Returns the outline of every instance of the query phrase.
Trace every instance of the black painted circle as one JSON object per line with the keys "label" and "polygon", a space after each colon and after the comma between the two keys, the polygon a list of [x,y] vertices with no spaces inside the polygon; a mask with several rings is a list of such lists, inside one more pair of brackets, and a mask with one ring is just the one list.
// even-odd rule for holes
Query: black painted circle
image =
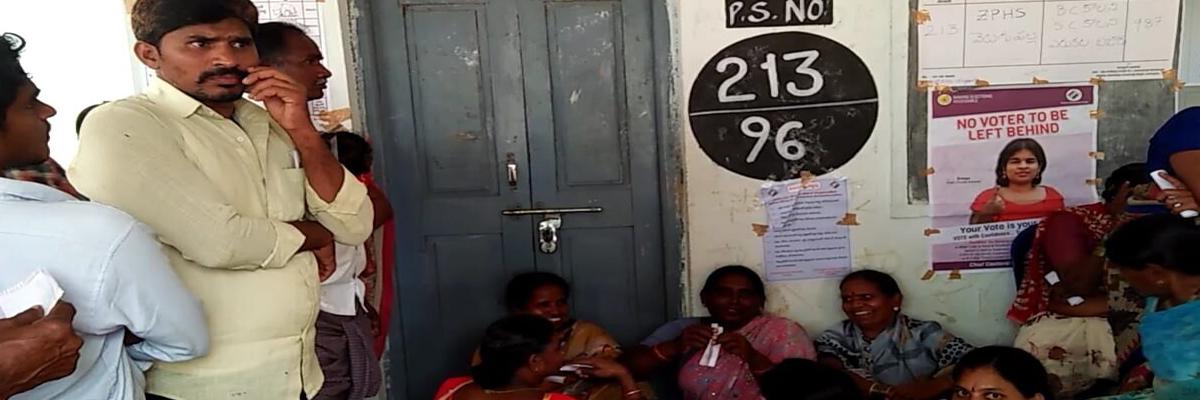
{"label": "black painted circle", "polygon": [[[715,55],[705,66],[692,86],[688,107],[691,129],[702,150],[714,161],[728,170],[747,177],[766,180],[784,180],[798,178],[803,170],[820,176],[846,164],[863,148],[873,132],[878,116],[878,95],[874,81],[865,63],[848,48],[828,38],[804,32],[784,32],[755,36],[730,45]],[[819,73],[824,82],[822,89],[808,96],[798,96],[787,89],[787,82],[793,82],[795,91],[813,88],[816,78],[795,71],[812,53],[800,57],[795,54],[813,50],[820,53],[809,67]],[[790,122],[800,122],[804,127],[785,131],[785,140],[802,143],[806,151],[801,159],[795,147],[783,147],[798,160],[789,160],[780,155],[775,141],[779,128]],[[742,133],[744,122],[752,130],[761,130],[764,118],[770,126],[768,138],[752,163],[747,160],[759,140]],[[762,66],[774,53],[779,84],[777,96],[772,96],[768,70]],[[753,95],[754,100],[721,102],[719,97],[723,84],[728,86],[724,92],[729,97]],[[745,60],[745,76],[731,83],[741,69],[737,60],[726,61],[723,70],[719,66],[732,56]],[[783,60],[789,54],[790,61]]]}

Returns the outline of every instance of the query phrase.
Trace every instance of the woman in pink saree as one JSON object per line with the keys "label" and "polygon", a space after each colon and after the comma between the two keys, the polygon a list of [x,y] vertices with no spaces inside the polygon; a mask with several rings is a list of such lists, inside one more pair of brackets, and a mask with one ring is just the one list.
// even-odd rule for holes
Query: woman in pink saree
{"label": "woman in pink saree", "polygon": [[[708,278],[701,292],[701,298],[711,317],[689,318],[671,322],[661,327],[640,345],[630,349],[627,360],[634,371],[650,374],[654,371],[674,367],[684,399],[762,399],[758,379],[778,363],[790,358],[815,359],[815,352],[812,342],[799,324],[785,318],[764,314],[765,290],[763,282],[755,272],[743,266],[727,266],[714,271]],[[715,362],[701,363],[710,344],[720,346]]]}

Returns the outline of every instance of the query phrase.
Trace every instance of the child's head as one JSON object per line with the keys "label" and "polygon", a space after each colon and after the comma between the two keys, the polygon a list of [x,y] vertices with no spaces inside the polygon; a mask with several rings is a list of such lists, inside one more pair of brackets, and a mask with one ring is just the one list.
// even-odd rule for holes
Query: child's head
{"label": "child's head", "polygon": [[326,133],[321,136],[330,147],[336,157],[345,168],[354,175],[361,175],[370,172],[373,161],[373,151],[369,142],[360,135],[350,132],[342,131],[344,132]]}
{"label": "child's head", "polygon": [[763,375],[760,382],[763,397],[769,400],[783,399],[790,400],[855,400],[864,399],[851,377],[844,372],[811,360],[801,359],[787,359],[782,362]]}

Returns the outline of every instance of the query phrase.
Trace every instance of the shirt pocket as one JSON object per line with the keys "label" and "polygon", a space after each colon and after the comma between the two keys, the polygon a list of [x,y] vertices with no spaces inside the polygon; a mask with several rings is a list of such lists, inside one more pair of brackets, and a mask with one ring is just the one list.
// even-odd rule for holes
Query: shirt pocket
{"label": "shirt pocket", "polygon": [[267,177],[268,201],[268,213],[270,218],[287,222],[300,220],[305,215],[306,207],[306,177],[302,168],[288,168],[277,170],[276,174]]}

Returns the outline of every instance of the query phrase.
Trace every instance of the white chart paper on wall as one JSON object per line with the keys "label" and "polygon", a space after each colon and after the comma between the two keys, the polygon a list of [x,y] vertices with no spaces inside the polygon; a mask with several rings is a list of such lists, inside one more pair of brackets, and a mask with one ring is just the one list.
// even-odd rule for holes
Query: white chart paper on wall
{"label": "white chart paper on wall", "polygon": [[[326,55],[326,45],[324,39],[324,29],[320,7],[323,2],[318,0],[252,0],[259,10],[259,23],[273,22],[277,21],[290,23],[303,28],[318,46],[322,53]],[[326,91],[325,97],[309,103],[310,112],[315,116],[318,112],[327,110],[329,106],[329,92]],[[155,72],[147,68],[146,73],[147,82],[151,82],[155,77]]]}
{"label": "white chart paper on wall", "polygon": [[766,207],[769,221],[768,232],[763,238],[764,248],[764,264],[768,281],[779,281],[836,278],[846,275],[851,269],[851,247],[848,226],[839,223],[846,215],[848,207],[848,197],[847,182],[845,178],[821,178],[806,182],[798,179],[764,184],[760,191],[760,199]]}
{"label": "white chart paper on wall", "polygon": [[1052,82],[1085,82],[1095,77],[1111,80],[1162,79],[1164,70],[1173,68],[1176,50],[1180,4],[1178,0],[922,0],[917,15],[921,80],[953,85],[974,84],[978,79],[994,84],[1015,84],[1032,83],[1035,78]]}

